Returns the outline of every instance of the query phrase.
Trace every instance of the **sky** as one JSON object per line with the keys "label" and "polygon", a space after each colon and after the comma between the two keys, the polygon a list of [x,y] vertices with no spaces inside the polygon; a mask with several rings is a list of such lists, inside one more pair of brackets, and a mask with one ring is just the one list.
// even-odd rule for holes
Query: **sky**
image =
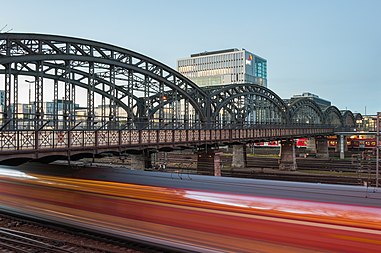
{"label": "sky", "polygon": [[177,59],[187,57],[194,53],[231,48],[243,48],[267,60],[268,68],[268,87],[282,98],[289,98],[293,95],[310,92],[330,101],[341,110],[346,109],[364,114],[374,114],[381,109],[381,0],[313,0],[309,1],[297,0],[238,0],[232,1],[218,0],[193,0],[189,1],[173,0],[110,0],[106,1],[92,0],[68,0],[62,1],[48,0],[26,0],[10,1],[0,0],[0,28],[6,26],[2,31],[52,34],[76,37],[99,41],[123,47],[140,53],[155,59],[175,69]]}

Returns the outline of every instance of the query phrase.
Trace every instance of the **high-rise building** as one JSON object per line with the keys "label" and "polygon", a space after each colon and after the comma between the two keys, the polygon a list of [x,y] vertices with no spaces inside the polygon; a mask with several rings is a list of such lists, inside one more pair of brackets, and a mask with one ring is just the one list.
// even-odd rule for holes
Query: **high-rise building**
{"label": "high-rise building", "polygon": [[223,50],[193,54],[189,58],[179,59],[177,62],[177,70],[201,87],[225,85],[230,84],[249,83],[258,84],[267,87],[267,60],[264,59],[244,49],[226,49],[228,50]]}

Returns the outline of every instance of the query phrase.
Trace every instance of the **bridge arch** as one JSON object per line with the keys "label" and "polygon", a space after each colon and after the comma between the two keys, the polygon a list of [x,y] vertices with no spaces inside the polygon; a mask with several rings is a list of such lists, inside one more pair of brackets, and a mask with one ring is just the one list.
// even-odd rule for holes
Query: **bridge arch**
{"label": "bridge arch", "polygon": [[319,106],[312,100],[307,98],[298,98],[291,102],[289,106],[289,111],[290,115],[291,123],[298,124],[321,124],[324,122],[324,118],[323,113]]}
{"label": "bridge arch", "polygon": [[[195,112],[193,108],[191,108],[185,99],[175,91],[171,90],[163,93],[159,93],[149,97],[145,98],[145,104],[151,105],[147,111],[147,115],[149,119],[153,119],[156,121],[152,124],[152,128],[157,128],[162,129],[169,128],[178,129],[183,128],[187,129],[192,128],[197,128],[204,127],[207,121],[197,123],[193,117],[195,116]],[[209,98],[207,96],[207,103],[203,104],[203,109],[206,113],[206,115],[210,115],[209,105],[210,107]],[[192,97],[196,96],[196,90],[192,89],[188,89],[188,94]],[[180,120],[180,122],[176,122],[176,120]]]}
{"label": "bridge arch", "polygon": [[344,127],[355,127],[356,125],[356,121],[353,113],[349,110],[342,110],[341,112],[343,120],[343,123]]}
{"label": "bridge arch", "polygon": [[330,106],[326,108],[323,113],[324,115],[324,121],[327,125],[331,125],[337,127],[342,127],[343,125],[342,116],[338,108],[334,106]]}
{"label": "bridge arch", "polygon": [[[16,116],[16,109],[12,109],[11,104],[16,104],[19,91],[20,76],[34,76],[35,110],[35,119],[42,120],[46,119],[44,109],[44,97],[46,93],[44,89],[47,85],[46,79],[51,79],[54,87],[54,101],[58,101],[61,97],[57,94],[64,95],[62,100],[68,103],[75,103],[75,95],[78,87],[82,89],[87,98],[86,119],[94,124],[95,118],[95,99],[97,95],[102,102],[102,120],[117,121],[119,108],[123,109],[127,114],[126,118],[130,119],[136,123],[140,121],[146,125],[149,124],[148,111],[157,106],[160,101],[155,104],[149,104],[149,100],[143,99],[156,94],[164,94],[170,90],[183,100],[195,112],[194,120],[205,122],[208,116],[206,111],[207,97],[206,93],[194,83],[174,70],[159,62],[141,54],[119,47],[95,41],[62,36],[39,34],[26,34],[2,33],[0,37],[0,75],[4,75],[6,95],[4,118],[8,119]],[[74,105],[67,105],[63,113],[66,118],[74,114]],[[59,87],[65,87],[59,93]]]}
{"label": "bridge arch", "polygon": [[224,86],[214,90],[212,88],[209,92],[209,95],[211,103],[212,116],[212,120],[222,125],[240,124],[244,125],[263,124],[286,124],[289,120],[287,116],[287,106],[279,96],[268,88],[258,85],[245,83],[247,84],[237,84]]}

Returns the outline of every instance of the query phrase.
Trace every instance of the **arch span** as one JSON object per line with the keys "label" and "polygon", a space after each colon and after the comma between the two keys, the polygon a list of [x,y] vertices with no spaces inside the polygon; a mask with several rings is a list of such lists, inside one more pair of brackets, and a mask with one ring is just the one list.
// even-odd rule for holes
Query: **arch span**
{"label": "arch span", "polygon": [[353,113],[351,111],[347,110],[342,110],[341,112],[343,120],[344,127],[355,127],[356,123],[355,117]]}
{"label": "arch span", "polygon": [[[295,100],[288,106],[276,93],[265,87],[253,84],[237,84],[204,89],[199,87],[178,72],[155,60],[131,50],[108,44],[84,39],[53,35],[16,33],[2,33],[0,37],[0,89],[6,90],[1,129],[10,130],[79,130],[80,128],[95,131],[109,129],[117,130],[130,129],[171,129],[228,128],[233,125],[246,127],[261,124],[280,124],[287,125],[298,123],[314,125],[323,124],[354,126],[356,121],[352,113],[348,112],[341,115],[341,121],[336,107],[330,107],[323,113],[317,104],[308,99]],[[27,112],[19,109],[19,95],[26,86],[28,81],[32,91],[29,100]],[[79,98],[86,102],[78,105]]]}
{"label": "arch span", "polygon": [[338,108],[334,106],[330,106],[325,109],[323,113],[324,113],[324,122],[329,125],[331,125],[337,127],[342,127],[343,125],[342,115],[341,114]]}
{"label": "arch span", "polygon": [[287,106],[281,98],[275,93],[269,89],[259,85],[249,84],[237,84],[224,86],[214,90],[212,88],[209,93],[211,104],[212,116],[212,120],[223,123],[221,125],[234,124],[241,124],[245,125],[260,124],[287,124],[288,120],[287,111]]}
{"label": "arch span", "polygon": [[291,102],[289,106],[289,111],[290,115],[291,123],[302,124],[322,124],[324,121],[323,113],[319,106],[312,100],[307,98],[298,98]]}
{"label": "arch span", "polygon": [[[16,118],[17,110],[10,105],[18,102],[19,82],[23,82],[21,77],[34,76],[33,92],[35,96],[35,111],[33,117],[38,122],[48,120],[45,105],[47,79],[53,80],[49,85],[54,86],[53,103],[63,98],[62,119],[69,123],[75,114],[76,93],[80,87],[86,95],[87,105],[84,113],[90,127],[96,121],[95,116],[96,112],[95,103],[96,98],[101,101],[101,120],[118,122],[117,118],[121,114],[119,108],[126,112],[125,118],[145,125],[149,124],[148,115],[149,110],[157,106],[144,98],[157,94],[163,94],[169,91],[177,94],[191,107],[195,114],[195,120],[205,122],[208,116],[206,111],[207,97],[206,93],[194,83],[171,68],[159,62],[141,54],[114,45],[88,40],[61,36],[40,34],[4,33],[0,36],[0,74],[4,75],[5,83],[5,91],[4,119]],[[54,115],[58,115],[59,106],[55,105]],[[192,96],[188,93],[192,89]]]}

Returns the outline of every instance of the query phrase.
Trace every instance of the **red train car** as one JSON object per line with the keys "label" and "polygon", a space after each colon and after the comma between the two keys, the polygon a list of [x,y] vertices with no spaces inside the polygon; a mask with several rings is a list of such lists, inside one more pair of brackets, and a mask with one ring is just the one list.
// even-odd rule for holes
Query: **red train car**
{"label": "red train car", "polygon": [[[259,147],[279,147],[281,146],[281,142],[279,141],[269,141],[267,142],[263,142],[255,143],[254,146]],[[296,147],[307,147],[307,138],[299,138],[297,139],[296,140]]]}
{"label": "red train car", "polygon": [[375,149],[376,147],[376,139],[374,138],[369,138],[365,139],[352,139],[348,141],[348,148],[353,148],[370,149]]}
{"label": "red train car", "polygon": [[298,138],[296,142],[296,146],[299,147],[307,147],[307,140],[309,139],[305,138]]}
{"label": "red train car", "polygon": [[[375,149],[376,147],[376,138],[375,136],[357,135],[353,135],[348,137],[347,138],[346,140],[348,149]],[[334,148],[336,147],[337,143],[337,137],[335,136],[330,136],[329,138],[328,136],[328,141],[329,147]],[[380,144],[381,146],[381,141]]]}
{"label": "red train car", "polygon": [[[0,209],[10,209],[46,220],[51,220],[126,237],[163,244],[184,251],[207,252],[345,252],[381,252],[381,196],[379,192],[362,187],[339,186],[299,183],[213,177],[189,175],[189,181],[184,178],[177,180],[167,173],[126,172],[108,174],[109,179],[124,177],[125,182],[103,181],[99,179],[77,179],[52,176],[47,176],[0,168]],[[91,168],[90,174],[101,179],[105,176]]]}

